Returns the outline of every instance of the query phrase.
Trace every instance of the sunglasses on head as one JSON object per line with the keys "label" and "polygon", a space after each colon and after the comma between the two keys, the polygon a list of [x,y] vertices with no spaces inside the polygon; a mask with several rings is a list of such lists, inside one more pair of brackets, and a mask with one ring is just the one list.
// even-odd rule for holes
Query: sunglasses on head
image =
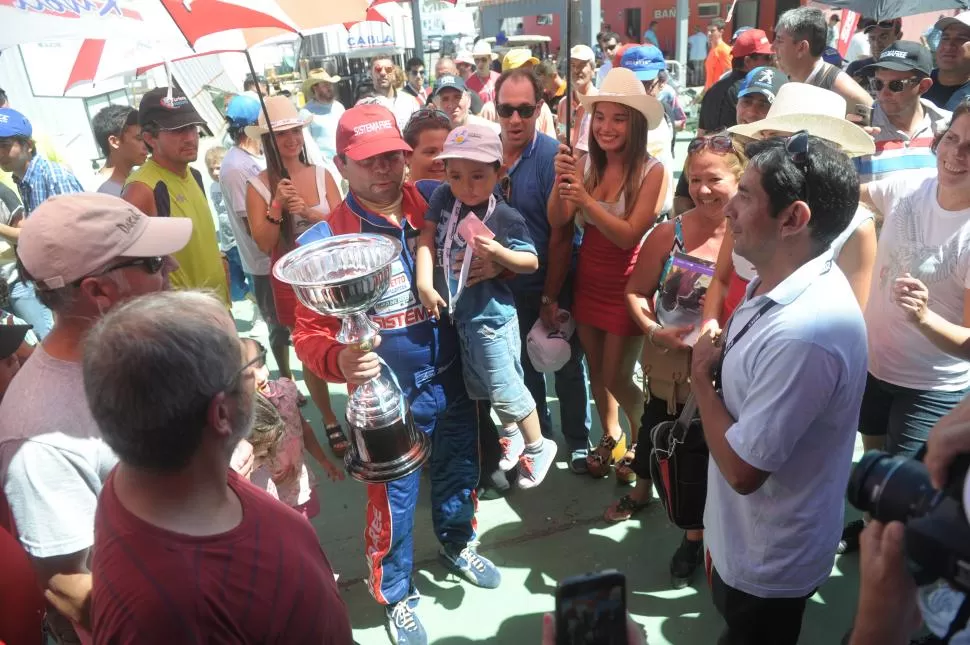
{"label": "sunglasses on head", "polygon": [[901,92],[908,87],[919,82],[919,79],[912,77],[913,78],[902,79],[898,79],[887,82],[876,78],[870,79],[870,88],[876,92],[880,92],[887,87],[891,92],[896,93]]}
{"label": "sunglasses on head", "polygon": [[522,105],[512,105],[503,103],[496,106],[497,115],[503,118],[511,118],[517,111],[521,118],[526,119],[531,118],[539,107],[535,105],[526,104]]}
{"label": "sunglasses on head", "polygon": [[796,165],[803,176],[804,180],[803,201],[808,204],[809,198],[808,175],[807,167],[809,155],[809,135],[807,131],[802,130],[788,137],[785,141],[785,150],[790,160]]}
{"label": "sunglasses on head", "polygon": [[732,138],[728,135],[724,134],[711,135],[695,138],[688,145],[688,154],[693,154],[705,148],[709,149],[713,152],[720,154],[726,154],[734,151]]}
{"label": "sunglasses on head", "polygon": [[428,121],[432,121],[438,124],[445,129],[451,129],[451,124],[449,116],[443,111],[432,105],[428,105],[419,109],[412,114],[405,127],[403,133],[404,138],[408,139],[410,134],[422,124]]}
{"label": "sunglasses on head", "polygon": [[373,71],[378,73],[382,71],[385,73],[389,74],[393,72],[393,65],[386,65],[384,66],[378,65],[373,66]]}

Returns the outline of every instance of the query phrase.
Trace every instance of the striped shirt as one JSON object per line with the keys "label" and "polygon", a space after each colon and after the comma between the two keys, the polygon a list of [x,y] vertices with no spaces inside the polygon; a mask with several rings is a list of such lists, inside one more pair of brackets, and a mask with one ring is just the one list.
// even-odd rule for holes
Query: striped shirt
{"label": "striped shirt", "polygon": [[228,484],[242,504],[243,518],[240,524],[226,533],[199,537],[178,534],[154,526],[135,516],[121,504],[114,489],[113,472],[103,487],[96,514],[93,565],[92,617],[97,642],[119,645],[208,644],[257,645],[311,643],[318,645],[349,645],[353,642],[347,609],[337,589],[332,570],[315,533],[305,518],[230,471]]}
{"label": "striped shirt", "polygon": [[872,155],[858,156],[854,161],[859,174],[860,183],[867,183],[888,177],[897,172],[930,169],[936,168],[936,158],[931,149],[935,134],[945,128],[951,116],[950,112],[941,109],[925,99],[919,99],[923,110],[923,119],[912,136],[897,129],[890,121],[878,102],[874,106],[872,117],[872,126],[880,128],[880,132],[874,136],[876,152]]}
{"label": "striped shirt", "polygon": [[77,178],[69,171],[58,163],[50,161],[39,155],[35,155],[28,164],[24,177],[20,180],[15,176],[14,181],[18,188],[24,205],[25,211],[28,216],[42,203],[50,197],[62,194],[83,192],[84,190]]}

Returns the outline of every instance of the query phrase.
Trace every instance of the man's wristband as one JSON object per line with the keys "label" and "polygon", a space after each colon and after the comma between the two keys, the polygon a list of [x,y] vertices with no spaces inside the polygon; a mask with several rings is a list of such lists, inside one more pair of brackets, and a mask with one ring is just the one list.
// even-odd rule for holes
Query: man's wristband
{"label": "man's wristband", "polygon": [[553,304],[557,302],[557,298],[556,298],[543,294],[542,293],[540,301],[542,306],[545,306]]}

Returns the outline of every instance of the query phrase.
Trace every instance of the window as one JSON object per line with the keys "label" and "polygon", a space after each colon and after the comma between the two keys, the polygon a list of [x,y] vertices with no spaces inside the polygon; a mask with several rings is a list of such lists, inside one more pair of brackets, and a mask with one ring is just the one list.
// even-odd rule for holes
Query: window
{"label": "window", "polygon": [[716,18],[720,16],[720,3],[705,3],[697,5],[698,15],[699,18],[710,19]]}

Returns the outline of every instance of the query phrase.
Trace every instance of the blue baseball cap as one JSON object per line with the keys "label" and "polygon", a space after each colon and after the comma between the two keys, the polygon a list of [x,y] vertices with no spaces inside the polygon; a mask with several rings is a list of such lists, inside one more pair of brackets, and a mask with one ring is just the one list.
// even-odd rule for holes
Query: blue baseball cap
{"label": "blue baseball cap", "polygon": [[738,98],[751,94],[760,93],[766,97],[769,104],[773,103],[778,93],[779,88],[789,81],[788,76],[776,68],[763,66],[755,68],[748,73],[743,80],[738,93]]}
{"label": "blue baseball cap", "polygon": [[0,138],[23,137],[32,137],[32,127],[29,121],[24,115],[17,111],[10,108],[0,108]]}
{"label": "blue baseball cap", "polygon": [[227,107],[226,114],[226,118],[232,127],[240,128],[258,123],[261,107],[258,99],[248,95],[236,95],[230,101]]}
{"label": "blue baseball cap", "polygon": [[640,45],[627,48],[621,56],[620,67],[632,70],[639,81],[651,81],[657,78],[659,72],[667,70],[662,52],[655,45]]}
{"label": "blue baseball cap", "polygon": [[460,76],[448,75],[443,75],[436,82],[432,96],[437,96],[442,91],[446,89],[455,89],[463,93],[468,90],[464,81]]}

